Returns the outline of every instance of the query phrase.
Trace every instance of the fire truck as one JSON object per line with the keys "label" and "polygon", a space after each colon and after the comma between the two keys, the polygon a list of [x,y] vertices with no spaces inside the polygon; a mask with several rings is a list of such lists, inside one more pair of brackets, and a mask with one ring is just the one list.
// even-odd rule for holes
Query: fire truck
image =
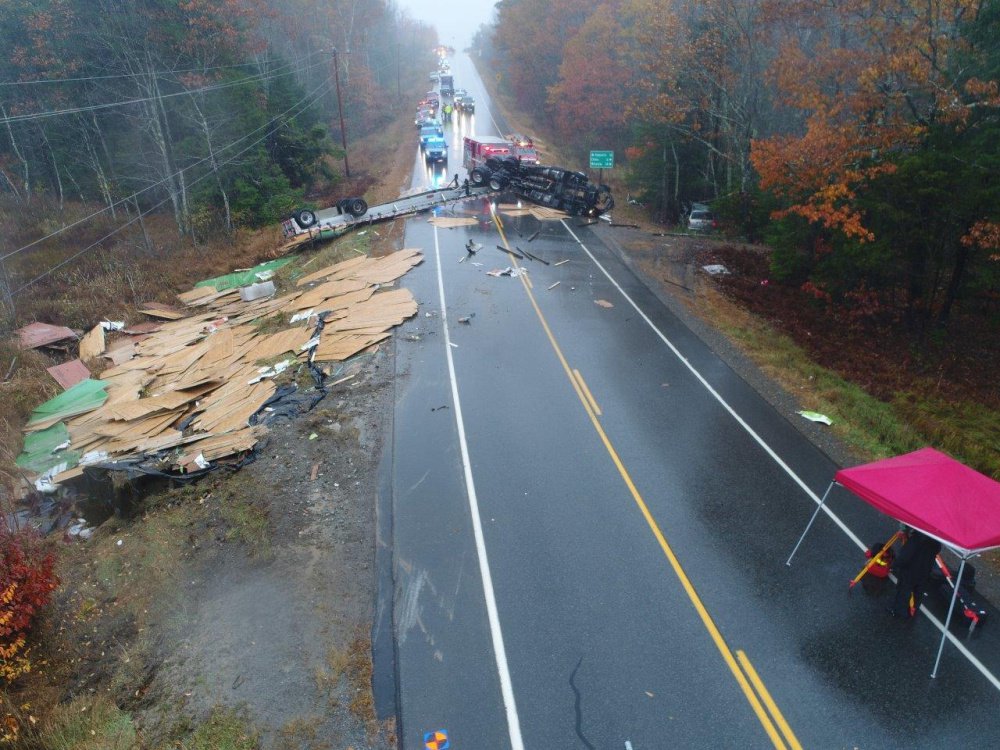
{"label": "fire truck", "polygon": [[539,154],[531,137],[518,134],[509,134],[504,137],[511,143],[511,155],[520,159],[523,164],[532,164],[536,165],[540,163]]}
{"label": "fire truck", "polygon": [[471,173],[474,169],[485,165],[487,159],[494,157],[505,157],[514,156],[511,143],[504,138],[489,136],[468,136],[463,139],[463,166]]}

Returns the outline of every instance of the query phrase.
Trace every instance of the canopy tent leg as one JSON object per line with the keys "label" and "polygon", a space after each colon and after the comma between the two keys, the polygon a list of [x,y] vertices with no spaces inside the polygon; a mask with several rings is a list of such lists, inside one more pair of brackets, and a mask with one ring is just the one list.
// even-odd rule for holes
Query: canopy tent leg
{"label": "canopy tent leg", "polygon": [[967,559],[963,557],[960,565],[947,615],[944,624],[944,628],[933,670],[930,676],[932,679],[936,677],[946,639],[949,632],[949,627],[955,605],[958,595],[959,589]]}
{"label": "canopy tent leg", "polygon": [[796,544],[786,562],[786,566],[790,566],[792,559],[796,553],[801,544],[824,505],[829,493],[836,482],[831,482],[823,496],[820,503],[814,512],[800,538]]}

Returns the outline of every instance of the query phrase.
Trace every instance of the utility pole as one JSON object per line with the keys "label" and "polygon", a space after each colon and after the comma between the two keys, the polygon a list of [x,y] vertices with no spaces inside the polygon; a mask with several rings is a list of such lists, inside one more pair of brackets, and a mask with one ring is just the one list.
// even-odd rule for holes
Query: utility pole
{"label": "utility pole", "polygon": [[343,113],[339,72],[338,53],[335,47],[333,51],[338,108],[340,125],[344,155],[345,175],[349,178],[351,177],[349,165],[346,136],[346,131],[344,121]]}

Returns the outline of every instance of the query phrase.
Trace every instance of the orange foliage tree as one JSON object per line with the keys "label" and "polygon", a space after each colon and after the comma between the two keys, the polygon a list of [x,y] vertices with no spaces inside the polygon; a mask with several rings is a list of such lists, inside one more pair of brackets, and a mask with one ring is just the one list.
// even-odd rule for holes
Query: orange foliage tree
{"label": "orange foliage tree", "polygon": [[771,68],[771,79],[791,118],[800,117],[804,125],[799,133],[774,135],[753,141],[751,159],[760,176],[760,186],[780,196],[790,205],[783,213],[793,213],[862,242],[874,239],[856,202],[859,188],[894,169],[894,157],[918,145],[931,127],[940,124],[960,124],[975,107],[995,98],[995,86],[980,82],[965,82],[955,72],[953,57],[964,52],[963,24],[973,23],[982,3],[977,0],[932,0],[920,4],[905,0],[846,0],[833,4],[820,0],[769,0],[781,14],[784,42]]}

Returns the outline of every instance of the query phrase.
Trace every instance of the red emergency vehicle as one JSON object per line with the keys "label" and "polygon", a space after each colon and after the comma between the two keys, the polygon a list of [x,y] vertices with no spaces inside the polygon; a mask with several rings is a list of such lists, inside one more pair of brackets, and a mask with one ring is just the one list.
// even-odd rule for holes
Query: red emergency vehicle
{"label": "red emergency vehicle", "polygon": [[471,136],[463,138],[463,165],[466,170],[470,171],[476,167],[483,166],[488,158],[496,157],[500,158],[515,155],[512,151],[512,144],[504,138],[489,136]]}

